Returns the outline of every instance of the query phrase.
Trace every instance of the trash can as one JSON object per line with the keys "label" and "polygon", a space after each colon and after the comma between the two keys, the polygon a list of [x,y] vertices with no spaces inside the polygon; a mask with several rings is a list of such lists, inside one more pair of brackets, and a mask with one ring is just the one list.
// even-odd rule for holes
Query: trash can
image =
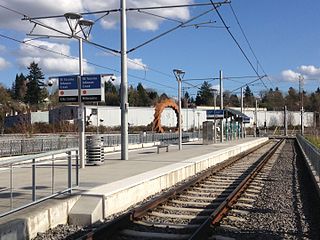
{"label": "trash can", "polygon": [[101,137],[99,136],[93,135],[95,136],[87,136],[86,143],[86,156],[87,164],[90,165],[101,165],[104,161],[104,153],[103,142],[101,141]]}
{"label": "trash can", "polygon": [[213,143],[213,137],[214,139],[213,132],[213,122],[211,121],[207,121],[203,122],[203,145],[208,145]]}

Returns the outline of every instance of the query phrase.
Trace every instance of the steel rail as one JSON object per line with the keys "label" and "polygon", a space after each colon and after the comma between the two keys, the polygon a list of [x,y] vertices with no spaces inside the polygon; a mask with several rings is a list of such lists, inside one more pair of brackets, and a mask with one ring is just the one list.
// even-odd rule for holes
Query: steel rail
{"label": "steel rail", "polygon": [[254,152],[263,146],[269,143],[271,141],[268,141],[257,146],[235,156],[223,162],[211,167],[203,172],[194,177],[190,180],[149,201],[146,203],[115,219],[108,223],[104,224],[96,229],[77,239],[80,240],[98,240],[109,239],[120,229],[124,228],[134,221],[140,218],[156,207],[174,197],[193,185],[198,182],[206,178],[211,175],[215,174],[226,168],[230,166],[239,160],[245,157]]}
{"label": "steel rail", "polygon": [[248,188],[249,184],[253,181],[257,174],[258,174],[268,161],[274,154],[278,148],[283,142],[286,139],[283,139],[276,144],[268,151],[262,155],[259,159],[259,163],[251,172],[238,186],[219,206],[209,217],[196,231],[188,240],[206,239],[207,236],[210,230],[212,225],[217,225],[226,214],[237,201],[245,190]]}

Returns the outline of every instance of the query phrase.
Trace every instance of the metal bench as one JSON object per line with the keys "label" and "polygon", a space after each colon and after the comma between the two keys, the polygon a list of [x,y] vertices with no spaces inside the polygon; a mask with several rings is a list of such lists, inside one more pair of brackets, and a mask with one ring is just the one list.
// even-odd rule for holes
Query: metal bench
{"label": "metal bench", "polygon": [[161,145],[157,145],[157,154],[159,154],[160,147],[161,148],[166,148],[166,152],[170,151],[169,150],[169,144],[159,144]]}

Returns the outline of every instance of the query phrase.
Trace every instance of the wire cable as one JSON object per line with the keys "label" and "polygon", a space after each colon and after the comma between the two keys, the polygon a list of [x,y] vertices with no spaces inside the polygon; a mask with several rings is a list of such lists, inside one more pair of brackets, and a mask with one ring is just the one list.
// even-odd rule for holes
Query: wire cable
{"label": "wire cable", "polygon": [[237,40],[232,33],[224,20],[218,9],[212,1],[213,0],[210,0],[220,19],[223,24],[231,37],[234,41],[238,47],[249,64],[253,70],[259,78],[263,84],[266,89],[268,89],[268,88],[260,77],[259,73],[257,71],[248,57]]}
{"label": "wire cable", "polygon": [[263,72],[267,77],[267,78],[274,89],[274,86],[271,80],[267,74],[266,73],[260,62],[257,57],[247,37],[244,31],[242,26],[241,25],[239,20],[231,4],[231,2],[229,5],[238,25],[251,51],[258,64]]}
{"label": "wire cable", "polygon": [[[0,37],[13,41],[30,46],[45,51],[58,55],[71,59],[78,60],[80,59],[77,57],[72,56],[59,52],[49,49],[26,42],[17,39],[0,33]],[[137,76],[133,74],[129,74],[127,75],[133,78],[148,82],[161,86],[172,89],[176,90],[177,89],[169,85],[167,85],[160,83],[141,77]],[[88,61],[84,59],[83,60],[83,61],[90,65],[95,66],[100,68],[109,70],[115,72],[120,73],[120,71],[119,70],[104,66]]]}

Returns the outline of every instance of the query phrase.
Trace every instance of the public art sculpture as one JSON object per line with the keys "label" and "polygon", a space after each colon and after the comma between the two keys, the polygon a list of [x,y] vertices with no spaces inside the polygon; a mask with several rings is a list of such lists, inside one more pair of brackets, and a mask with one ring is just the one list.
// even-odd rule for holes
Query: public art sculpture
{"label": "public art sculpture", "polygon": [[153,124],[153,131],[157,132],[158,133],[163,133],[164,131],[164,130],[161,124],[161,115],[164,109],[166,108],[170,108],[174,110],[177,118],[177,123],[176,128],[175,130],[177,131],[179,127],[179,115],[180,117],[178,105],[176,104],[174,100],[170,99],[165,99],[158,103],[157,104],[155,107],[154,119]]}

